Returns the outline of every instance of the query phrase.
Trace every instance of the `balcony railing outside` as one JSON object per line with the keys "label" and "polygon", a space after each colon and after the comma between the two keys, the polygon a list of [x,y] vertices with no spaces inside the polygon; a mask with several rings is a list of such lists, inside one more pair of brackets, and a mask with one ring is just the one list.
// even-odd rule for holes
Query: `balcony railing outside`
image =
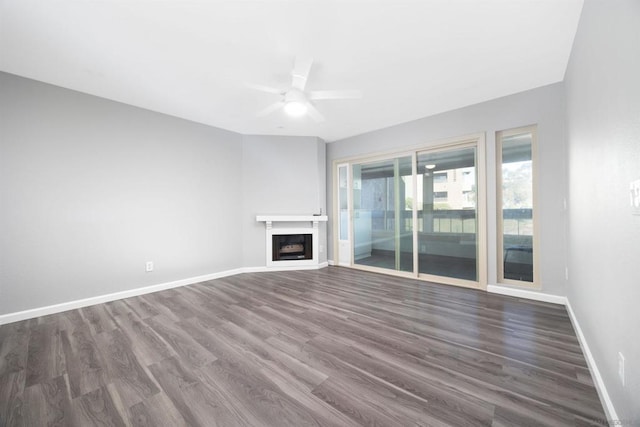
{"label": "balcony railing outside", "polygon": [[[418,211],[417,228],[419,232],[448,233],[463,233],[476,234],[476,225],[475,210],[437,210],[426,213],[422,210]],[[532,209],[503,209],[504,235],[529,236],[533,235]],[[395,211],[373,210],[371,214],[372,222],[372,230],[385,231],[394,231],[395,217]],[[403,226],[405,230],[413,230],[413,215],[411,210],[400,211]],[[431,229],[425,228],[425,221],[431,221]]]}

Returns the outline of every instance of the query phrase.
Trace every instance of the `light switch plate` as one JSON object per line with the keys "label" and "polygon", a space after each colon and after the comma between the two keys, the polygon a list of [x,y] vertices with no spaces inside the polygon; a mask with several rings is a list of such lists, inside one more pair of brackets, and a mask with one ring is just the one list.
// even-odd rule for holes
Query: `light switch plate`
{"label": "light switch plate", "polygon": [[630,203],[632,214],[636,215],[640,215],[640,179],[630,182]]}

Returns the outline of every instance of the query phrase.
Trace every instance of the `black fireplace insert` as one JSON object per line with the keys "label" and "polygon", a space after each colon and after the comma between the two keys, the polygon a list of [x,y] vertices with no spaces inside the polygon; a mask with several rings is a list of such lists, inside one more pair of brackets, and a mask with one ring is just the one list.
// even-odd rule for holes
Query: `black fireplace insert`
{"label": "black fireplace insert", "polygon": [[275,235],[272,235],[272,261],[297,260],[309,260],[313,259],[312,246],[312,234],[299,234]]}

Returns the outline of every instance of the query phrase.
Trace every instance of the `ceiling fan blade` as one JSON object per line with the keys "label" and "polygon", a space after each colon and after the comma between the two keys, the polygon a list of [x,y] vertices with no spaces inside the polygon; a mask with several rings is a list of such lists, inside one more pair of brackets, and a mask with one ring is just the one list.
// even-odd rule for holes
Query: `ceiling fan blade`
{"label": "ceiling fan blade", "polygon": [[322,90],[318,91],[310,91],[308,94],[308,98],[314,100],[342,99],[359,99],[363,96],[361,91],[357,90]]}
{"label": "ceiling fan blade", "polygon": [[273,104],[272,104],[267,107],[259,112],[257,114],[258,117],[262,117],[270,114],[276,111],[284,106],[284,102],[278,102]]}
{"label": "ceiling fan blade", "polygon": [[283,91],[279,90],[279,89],[263,85],[249,83],[245,83],[245,87],[267,93],[279,95],[283,93]]}
{"label": "ceiling fan blade", "polygon": [[294,67],[292,73],[292,87],[301,91],[303,91],[306,85],[310,70],[313,63],[313,59],[309,57],[303,57],[297,56],[295,60]]}
{"label": "ceiling fan blade", "polygon": [[308,102],[306,104],[308,109],[307,114],[315,121],[319,123],[325,121],[325,119],[323,115],[316,109],[314,105]]}

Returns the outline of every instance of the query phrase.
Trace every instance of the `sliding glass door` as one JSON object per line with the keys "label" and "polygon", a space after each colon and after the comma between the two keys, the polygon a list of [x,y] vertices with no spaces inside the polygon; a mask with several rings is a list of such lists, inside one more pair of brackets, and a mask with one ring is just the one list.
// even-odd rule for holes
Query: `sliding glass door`
{"label": "sliding glass door", "polygon": [[412,156],[404,156],[368,163],[353,164],[353,187],[352,191],[353,211],[353,264],[409,272],[414,272],[413,247],[412,209],[413,189]]}
{"label": "sliding glass door", "polygon": [[350,265],[357,268],[381,270],[395,274],[469,287],[484,287],[486,283],[486,196],[484,192],[484,173],[485,155],[483,134],[471,138],[417,151],[369,159],[346,161],[336,164],[336,177],[339,181],[336,215],[340,218],[337,237],[340,264],[345,265],[344,249],[347,244],[350,248],[349,257]]}

